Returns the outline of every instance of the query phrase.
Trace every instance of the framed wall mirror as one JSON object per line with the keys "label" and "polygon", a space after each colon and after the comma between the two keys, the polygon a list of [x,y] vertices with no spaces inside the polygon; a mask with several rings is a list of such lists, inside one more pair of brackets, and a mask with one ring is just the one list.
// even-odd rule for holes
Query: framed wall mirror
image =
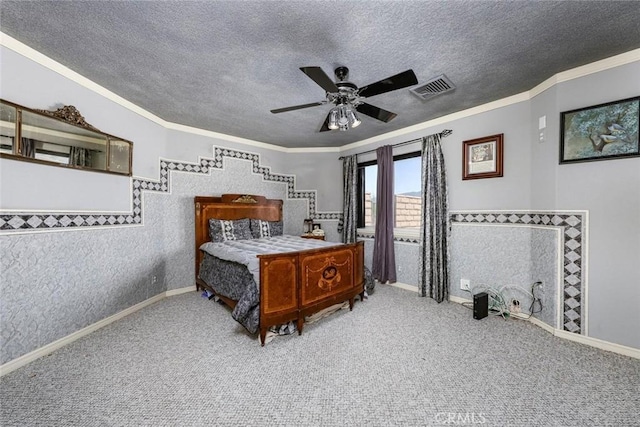
{"label": "framed wall mirror", "polygon": [[4,100],[0,100],[0,157],[58,166],[131,176],[132,154],[132,142],[102,132],[85,122],[84,117],[72,106],[66,106],[54,111],[37,110],[24,107]]}

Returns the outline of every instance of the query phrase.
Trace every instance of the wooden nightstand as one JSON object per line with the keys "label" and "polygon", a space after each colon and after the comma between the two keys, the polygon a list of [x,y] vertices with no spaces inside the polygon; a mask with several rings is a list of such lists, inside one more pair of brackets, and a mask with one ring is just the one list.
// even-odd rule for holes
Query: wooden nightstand
{"label": "wooden nightstand", "polygon": [[325,236],[321,235],[305,234],[303,234],[299,237],[305,238],[323,240],[325,240]]}

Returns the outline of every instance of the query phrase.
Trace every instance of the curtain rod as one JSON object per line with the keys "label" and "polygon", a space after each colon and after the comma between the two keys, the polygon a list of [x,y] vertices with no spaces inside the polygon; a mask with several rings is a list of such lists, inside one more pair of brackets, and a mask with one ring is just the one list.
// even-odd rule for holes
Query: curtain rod
{"label": "curtain rod", "polygon": [[[423,139],[422,138],[413,139],[413,140],[397,143],[390,146],[394,147],[411,144],[412,143],[419,142]],[[452,134],[452,130],[448,129],[446,129],[439,133],[439,134],[442,138],[446,137]],[[372,149],[370,150],[354,154],[357,155],[355,156],[369,153],[377,151],[375,150],[377,149]],[[340,160],[344,159],[344,155],[338,158]]]}

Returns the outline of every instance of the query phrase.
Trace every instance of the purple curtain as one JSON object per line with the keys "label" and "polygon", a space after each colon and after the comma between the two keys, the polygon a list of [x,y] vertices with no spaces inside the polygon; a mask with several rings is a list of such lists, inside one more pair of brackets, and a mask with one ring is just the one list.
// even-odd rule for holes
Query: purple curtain
{"label": "purple curtain", "polygon": [[392,283],[396,282],[396,274],[393,230],[394,226],[394,168],[392,147],[388,145],[380,147],[376,150],[377,160],[377,189],[375,238],[373,256],[373,276],[381,283],[387,282]]}

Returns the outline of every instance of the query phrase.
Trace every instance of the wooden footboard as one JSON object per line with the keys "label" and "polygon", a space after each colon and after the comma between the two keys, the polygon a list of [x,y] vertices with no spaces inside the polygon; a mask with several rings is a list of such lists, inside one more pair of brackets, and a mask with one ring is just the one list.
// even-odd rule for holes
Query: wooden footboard
{"label": "wooden footboard", "polygon": [[294,320],[301,335],[304,324],[304,318],[332,305],[349,300],[352,309],[355,296],[364,294],[364,245],[362,241],[354,244],[282,254],[259,255],[261,268],[260,275],[260,335],[262,346],[269,327]]}
{"label": "wooden footboard", "polygon": [[[349,300],[352,309],[355,296],[364,294],[364,242],[274,255],[260,255],[260,335],[262,346],[269,327],[296,320],[300,334],[304,325],[304,318],[334,304]],[[267,221],[281,221],[283,201],[268,199],[262,196],[233,194],[225,194],[219,197],[211,197],[201,196],[195,197],[195,275],[197,288],[215,291],[199,277],[199,270],[203,255],[199,249],[201,245],[209,240],[209,219],[234,220],[244,218],[259,219]],[[237,302],[219,294],[218,296],[232,308]]]}

